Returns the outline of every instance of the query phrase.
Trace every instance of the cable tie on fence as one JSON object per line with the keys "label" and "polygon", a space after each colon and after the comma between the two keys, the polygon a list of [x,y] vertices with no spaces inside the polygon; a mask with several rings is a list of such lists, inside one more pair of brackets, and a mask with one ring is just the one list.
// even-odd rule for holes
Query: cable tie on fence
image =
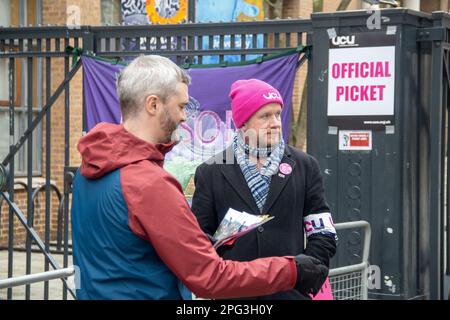
{"label": "cable tie on fence", "polygon": [[300,44],[300,46],[299,44],[296,48],[296,52],[303,52],[305,51],[307,47],[304,46]]}
{"label": "cable tie on fence", "polygon": [[180,66],[184,69],[189,69],[190,68],[192,64],[187,62],[183,64]]}
{"label": "cable tie on fence", "polygon": [[83,49],[78,47],[67,46],[65,50],[66,53],[68,54],[72,54],[72,68],[74,68],[83,52]]}
{"label": "cable tie on fence", "polygon": [[302,49],[302,50],[304,53],[308,60],[310,60],[312,56],[312,46],[307,46]]}

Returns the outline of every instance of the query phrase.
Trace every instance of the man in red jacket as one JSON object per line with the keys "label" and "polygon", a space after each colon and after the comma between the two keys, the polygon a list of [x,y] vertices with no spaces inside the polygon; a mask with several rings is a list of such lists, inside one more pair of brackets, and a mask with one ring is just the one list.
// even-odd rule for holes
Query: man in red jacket
{"label": "man in red jacket", "polygon": [[82,156],[82,165],[74,180],[72,216],[72,231],[74,264],[80,268],[80,287],[77,291],[78,299],[190,299],[190,294],[183,285],[198,296],[208,298],[227,298],[264,295],[294,288],[316,294],[328,274],[328,270],[319,260],[306,255],[263,258],[248,262],[227,261],[218,256],[208,239],[200,228],[184,197],[180,184],[163,169],[164,156],[175,144],[172,135],[179,124],[186,119],[184,109],[189,99],[188,92],[189,76],[169,59],[158,56],[140,56],[124,69],[118,79],[118,90],[123,120],[123,125],[100,123],[79,141],[78,148]]}

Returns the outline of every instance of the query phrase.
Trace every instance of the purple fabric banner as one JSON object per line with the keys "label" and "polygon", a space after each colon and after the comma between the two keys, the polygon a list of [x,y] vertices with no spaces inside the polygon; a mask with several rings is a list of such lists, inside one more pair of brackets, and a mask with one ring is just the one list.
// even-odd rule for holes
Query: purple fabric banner
{"label": "purple fabric banner", "polygon": [[[180,126],[183,143],[178,144],[171,153],[188,159],[202,161],[219,152],[231,143],[232,134],[235,129],[231,115],[231,102],[228,96],[232,82],[237,80],[255,78],[268,82],[280,91],[285,103],[281,116],[284,141],[288,140],[291,124],[292,95],[299,52],[289,55],[262,62],[249,65],[211,68],[195,68],[187,70],[192,78],[192,83],[189,88],[190,104],[187,109],[187,121]],[[87,129],[89,130],[99,122],[121,123],[120,109],[115,85],[118,74],[124,66],[89,57],[84,55],[82,59],[84,76],[83,89],[86,112]]]}

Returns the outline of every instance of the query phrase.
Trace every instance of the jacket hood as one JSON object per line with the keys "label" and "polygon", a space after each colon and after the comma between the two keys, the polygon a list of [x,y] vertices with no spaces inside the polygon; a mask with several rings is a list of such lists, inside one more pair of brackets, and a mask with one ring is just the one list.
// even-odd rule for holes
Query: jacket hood
{"label": "jacket hood", "polygon": [[163,166],[165,154],[171,150],[176,143],[174,142],[167,144],[151,144],[137,137],[126,130],[122,124],[99,123],[85,136],[80,139],[77,147],[82,157],[81,174],[87,178],[92,179],[101,177],[110,172],[125,166],[129,164],[144,160],[148,160],[156,162],[159,166]]}

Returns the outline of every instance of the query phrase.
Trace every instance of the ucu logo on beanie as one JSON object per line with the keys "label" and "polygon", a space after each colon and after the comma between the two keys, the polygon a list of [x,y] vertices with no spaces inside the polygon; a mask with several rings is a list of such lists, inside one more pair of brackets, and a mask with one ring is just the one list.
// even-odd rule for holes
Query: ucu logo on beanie
{"label": "ucu logo on beanie", "polygon": [[231,103],[232,115],[236,128],[241,128],[247,120],[251,118],[253,114],[263,107],[271,103],[278,103],[282,108],[284,103],[281,95],[276,88],[272,87],[270,84],[258,79],[248,79],[246,80],[237,80],[232,84],[230,93]]}
{"label": "ucu logo on beanie", "polygon": [[267,100],[279,99],[281,100],[282,98],[280,94],[276,92],[270,92],[266,94],[263,94],[263,97]]}

